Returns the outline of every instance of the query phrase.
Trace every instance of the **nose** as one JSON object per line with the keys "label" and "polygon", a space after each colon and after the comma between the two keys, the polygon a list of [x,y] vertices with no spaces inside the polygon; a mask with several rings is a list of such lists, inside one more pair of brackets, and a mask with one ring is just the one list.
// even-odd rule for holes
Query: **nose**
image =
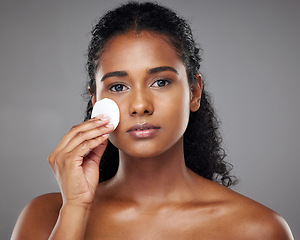
{"label": "nose", "polygon": [[143,91],[137,90],[132,93],[130,105],[129,110],[131,116],[135,116],[152,115],[154,110],[152,99],[152,98],[149,93],[146,92],[148,91]]}

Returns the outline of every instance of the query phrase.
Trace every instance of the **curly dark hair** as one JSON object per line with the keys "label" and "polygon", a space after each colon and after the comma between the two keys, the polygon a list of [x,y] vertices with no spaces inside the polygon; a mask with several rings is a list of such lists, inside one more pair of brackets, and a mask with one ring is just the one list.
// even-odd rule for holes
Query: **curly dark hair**
{"label": "curly dark hair", "polygon": [[[92,31],[92,38],[89,45],[87,56],[87,62],[86,66],[89,78],[86,89],[86,94],[88,94],[88,87],[94,95],[96,91],[95,73],[107,41],[116,36],[133,30],[138,32],[143,31],[148,31],[161,34],[167,36],[171,44],[186,67],[189,84],[192,85],[197,82],[195,75],[199,73],[201,60],[201,50],[195,43],[190,26],[186,21],[171,10],[155,3],[145,2],[147,3],[129,2],[113,10],[106,13],[98,22],[94,27]],[[234,184],[236,178],[228,173],[232,170],[232,165],[223,160],[226,155],[224,150],[221,146],[222,138],[219,131],[219,122],[216,117],[209,95],[205,89],[205,84],[204,82],[199,111],[191,112],[189,122],[186,130],[184,134],[184,153],[186,166],[196,173],[203,177],[220,183],[227,187],[229,187]],[[107,147],[102,157],[100,165],[100,182],[107,180],[114,176],[117,171],[119,163],[119,156],[118,149],[109,142]],[[86,111],[85,120],[91,119],[92,102],[89,100]]]}

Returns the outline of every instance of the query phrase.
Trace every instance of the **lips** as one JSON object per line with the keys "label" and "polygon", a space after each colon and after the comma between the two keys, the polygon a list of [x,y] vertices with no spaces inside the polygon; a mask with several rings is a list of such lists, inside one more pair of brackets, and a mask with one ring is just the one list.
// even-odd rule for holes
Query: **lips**
{"label": "lips", "polygon": [[127,131],[132,137],[137,138],[148,138],[153,136],[159,131],[160,127],[148,123],[144,123],[142,124],[136,124],[134,125]]}

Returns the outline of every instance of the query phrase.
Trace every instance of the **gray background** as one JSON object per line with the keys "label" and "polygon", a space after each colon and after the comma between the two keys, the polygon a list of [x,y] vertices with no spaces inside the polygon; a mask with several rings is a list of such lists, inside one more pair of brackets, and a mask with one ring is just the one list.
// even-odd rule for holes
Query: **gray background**
{"label": "gray background", "polygon": [[[298,172],[300,168],[299,156],[300,140],[300,97],[298,93],[300,89],[299,71],[300,67],[300,0],[200,0],[189,0],[181,1],[161,0],[160,2],[172,8],[191,21],[196,38],[204,50],[204,62],[202,70],[207,82],[207,89],[213,94],[214,104],[222,121],[222,130],[229,160],[234,164],[234,173],[242,179],[235,190],[273,209],[283,216],[290,225],[296,238],[300,236],[300,195],[299,190],[300,178]],[[82,121],[85,104],[80,96],[86,80],[84,55],[90,38],[89,32],[94,21],[107,10],[118,5],[119,1],[111,1],[11,0],[0,0],[0,119],[0,148],[1,164],[0,171],[1,203],[0,221],[1,239],[8,239],[19,214],[23,208],[34,196],[59,190],[46,158],[70,127]]]}

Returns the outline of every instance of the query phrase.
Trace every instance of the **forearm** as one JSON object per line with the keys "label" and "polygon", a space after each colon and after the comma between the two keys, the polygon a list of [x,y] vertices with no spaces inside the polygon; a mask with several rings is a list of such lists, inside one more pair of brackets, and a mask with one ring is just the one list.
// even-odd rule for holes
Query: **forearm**
{"label": "forearm", "polygon": [[75,206],[66,205],[61,208],[59,216],[55,226],[49,238],[49,240],[80,240],[84,239],[85,232],[90,211],[90,207],[76,206]]}

